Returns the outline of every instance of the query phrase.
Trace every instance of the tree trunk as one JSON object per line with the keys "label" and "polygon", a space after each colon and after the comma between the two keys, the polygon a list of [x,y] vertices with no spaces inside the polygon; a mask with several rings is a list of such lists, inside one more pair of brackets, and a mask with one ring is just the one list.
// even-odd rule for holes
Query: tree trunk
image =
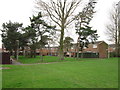
{"label": "tree trunk", "polygon": [[119,20],[116,18],[115,23],[115,29],[116,27],[115,34],[115,52],[117,57],[118,55],[118,32],[119,28],[118,30],[119,26],[117,21]]}
{"label": "tree trunk", "polygon": [[28,51],[25,50],[25,55],[24,53],[25,57],[28,57]]}
{"label": "tree trunk", "polygon": [[77,60],[79,57],[79,49],[77,52]]}
{"label": "tree trunk", "polygon": [[60,44],[60,48],[59,48],[60,50],[59,55],[60,53],[59,57],[60,55],[60,60],[64,60],[64,55],[63,48],[63,44],[64,32],[64,27],[61,27],[61,31]]}
{"label": "tree trunk", "polygon": [[79,57],[79,38],[78,36],[77,45],[77,55],[76,59],[80,58]]}
{"label": "tree trunk", "polygon": [[[52,48],[50,48],[50,55],[52,56]],[[54,54],[53,52],[53,56]],[[54,52],[54,49],[53,51]]]}
{"label": "tree trunk", "polygon": [[11,57],[13,55],[13,51],[11,49],[10,53]]}
{"label": "tree trunk", "polygon": [[77,43],[75,48],[74,55],[74,59],[76,57],[77,47]]}
{"label": "tree trunk", "polygon": [[32,59],[33,55],[33,50],[31,50],[30,56]]}
{"label": "tree trunk", "polygon": [[81,58],[83,58],[83,52],[81,50]]}
{"label": "tree trunk", "polygon": [[23,49],[23,56],[26,57],[26,55],[25,46]]}
{"label": "tree trunk", "polygon": [[51,56],[52,55],[51,48],[48,44],[48,50],[49,48],[48,55]]}
{"label": "tree trunk", "polygon": [[120,16],[118,19],[118,57],[120,57]]}
{"label": "tree trunk", "polygon": [[41,62],[43,62],[43,55],[41,53],[40,58]]}
{"label": "tree trunk", "polygon": [[72,53],[73,52],[69,51],[70,55],[69,53],[69,57],[72,57]]}
{"label": "tree trunk", "polygon": [[40,61],[43,62],[43,58],[42,51],[42,47],[41,49],[40,52],[41,50],[40,55]]}
{"label": "tree trunk", "polygon": [[119,30],[118,41],[118,57],[120,57],[120,28]]}
{"label": "tree trunk", "polygon": [[36,58],[36,50],[34,50],[34,58]]}
{"label": "tree trunk", "polygon": [[17,50],[14,50],[14,58],[17,59]]}
{"label": "tree trunk", "polygon": [[27,46],[25,49],[24,47],[24,55],[25,57],[29,57],[31,50],[30,52]]}
{"label": "tree trunk", "polygon": [[25,51],[24,49],[23,51],[23,56],[25,57],[26,56]]}
{"label": "tree trunk", "polygon": [[117,32],[117,28],[118,30],[117,26],[116,24],[116,28],[115,37],[115,52],[117,57],[118,51],[118,43]]}

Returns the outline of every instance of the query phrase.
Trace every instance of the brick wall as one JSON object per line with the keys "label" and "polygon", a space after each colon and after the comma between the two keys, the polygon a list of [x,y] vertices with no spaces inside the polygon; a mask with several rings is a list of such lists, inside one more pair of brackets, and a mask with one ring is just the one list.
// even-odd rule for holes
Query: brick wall
{"label": "brick wall", "polygon": [[[84,52],[98,52],[98,45],[96,44],[90,44],[89,43],[88,48],[84,49],[83,53]],[[96,48],[93,46],[96,45]]]}
{"label": "brick wall", "polygon": [[100,43],[98,46],[99,54],[99,58],[107,58],[108,56],[108,44],[107,44],[103,42],[104,43]]}

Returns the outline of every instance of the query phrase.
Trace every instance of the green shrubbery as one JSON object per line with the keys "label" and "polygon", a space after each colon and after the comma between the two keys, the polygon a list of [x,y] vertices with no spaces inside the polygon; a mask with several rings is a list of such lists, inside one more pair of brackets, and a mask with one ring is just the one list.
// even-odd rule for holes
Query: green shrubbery
{"label": "green shrubbery", "polygon": [[109,53],[110,57],[120,57],[120,55],[118,54],[115,53],[117,52],[111,52]]}

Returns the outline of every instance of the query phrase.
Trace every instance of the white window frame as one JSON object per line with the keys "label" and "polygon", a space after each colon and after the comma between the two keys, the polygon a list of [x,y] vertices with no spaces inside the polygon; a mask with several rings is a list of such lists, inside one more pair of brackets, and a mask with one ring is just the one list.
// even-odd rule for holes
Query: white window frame
{"label": "white window frame", "polygon": [[93,48],[97,48],[97,45],[95,44],[94,43]]}

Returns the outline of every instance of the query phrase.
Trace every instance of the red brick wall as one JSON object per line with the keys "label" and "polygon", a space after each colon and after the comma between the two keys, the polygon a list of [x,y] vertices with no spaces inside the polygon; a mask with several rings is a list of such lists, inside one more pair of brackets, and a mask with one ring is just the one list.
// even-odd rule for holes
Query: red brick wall
{"label": "red brick wall", "polygon": [[102,43],[98,45],[99,53],[99,58],[107,58],[108,56],[108,45],[106,43],[102,42]]}
{"label": "red brick wall", "polygon": [[38,51],[43,53],[41,54],[44,55],[50,55],[48,54],[56,55],[58,51],[58,48],[49,48],[51,49],[47,48],[41,48],[43,49]]}
{"label": "red brick wall", "polygon": [[84,49],[84,52],[90,51],[93,52],[98,52],[98,45],[97,48],[93,48],[93,44],[89,44],[88,47],[89,48]]}

